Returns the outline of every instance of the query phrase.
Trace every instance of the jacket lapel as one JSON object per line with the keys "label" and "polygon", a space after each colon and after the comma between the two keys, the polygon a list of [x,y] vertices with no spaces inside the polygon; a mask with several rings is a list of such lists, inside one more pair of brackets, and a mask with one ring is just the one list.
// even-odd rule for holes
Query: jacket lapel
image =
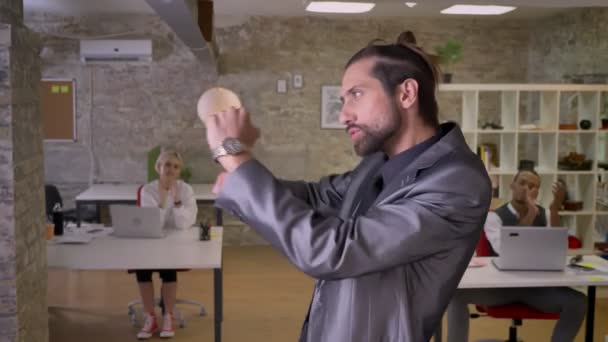
{"label": "jacket lapel", "polygon": [[413,183],[421,170],[431,167],[438,161],[449,154],[456,148],[466,143],[461,131],[457,125],[453,123],[441,124],[441,130],[446,133],[438,142],[433,145],[404,169],[393,179],[387,184],[386,184],[372,206],[374,206],[388,199],[390,195],[399,195],[398,190],[407,186]]}
{"label": "jacket lapel", "polygon": [[339,215],[341,219],[348,220],[361,202],[357,198],[359,190],[365,181],[370,179],[384,163],[384,153],[379,152],[371,155],[363,159],[359,165],[352,174],[352,180],[344,197],[343,203]]}

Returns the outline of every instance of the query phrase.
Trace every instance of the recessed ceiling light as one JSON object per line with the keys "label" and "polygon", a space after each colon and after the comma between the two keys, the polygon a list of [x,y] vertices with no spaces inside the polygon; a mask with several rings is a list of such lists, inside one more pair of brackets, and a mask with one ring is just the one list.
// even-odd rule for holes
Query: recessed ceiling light
{"label": "recessed ceiling light", "polygon": [[357,2],[341,2],[319,1],[312,1],[307,6],[306,10],[311,12],[330,13],[361,13],[368,12],[375,7],[375,3]]}
{"label": "recessed ceiling light", "polygon": [[454,5],[441,11],[442,14],[450,14],[473,15],[499,15],[507,13],[516,9],[516,7],[508,6],[484,5]]}
{"label": "recessed ceiling light", "polygon": [[405,2],[405,5],[410,8],[412,8],[416,6],[418,4],[415,2]]}

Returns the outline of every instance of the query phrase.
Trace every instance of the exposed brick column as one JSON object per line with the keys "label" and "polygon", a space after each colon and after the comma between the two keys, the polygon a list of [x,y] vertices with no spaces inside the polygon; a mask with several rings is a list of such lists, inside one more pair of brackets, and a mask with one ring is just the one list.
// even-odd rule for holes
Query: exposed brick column
{"label": "exposed brick column", "polygon": [[48,341],[48,321],[46,292],[47,284],[46,251],[44,232],[45,219],[43,155],[41,121],[38,98],[38,87],[40,76],[38,38],[23,25],[23,0],[0,0],[0,341]]}

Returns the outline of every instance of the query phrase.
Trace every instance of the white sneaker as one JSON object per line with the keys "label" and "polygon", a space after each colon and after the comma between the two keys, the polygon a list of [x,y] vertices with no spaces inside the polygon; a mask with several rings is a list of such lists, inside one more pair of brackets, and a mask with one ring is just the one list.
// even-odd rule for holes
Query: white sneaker
{"label": "white sneaker", "polygon": [[145,313],[144,318],[144,324],[142,328],[138,334],[137,333],[137,338],[141,340],[144,339],[148,339],[152,337],[155,332],[158,328],[157,321],[156,323],[156,318],[155,314]]}
{"label": "white sneaker", "polygon": [[161,338],[171,338],[175,335],[173,321],[173,317],[172,313],[165,313],[163,316],[163,322],[162,329],[160,335]]}

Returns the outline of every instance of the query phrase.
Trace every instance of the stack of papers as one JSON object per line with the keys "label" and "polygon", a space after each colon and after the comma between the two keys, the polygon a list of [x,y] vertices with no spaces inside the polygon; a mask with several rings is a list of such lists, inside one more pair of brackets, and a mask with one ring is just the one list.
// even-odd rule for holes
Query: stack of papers
{"label": "stack of papers", "polygon": [[482,267],[487,265],[486,263],[479,260],[473,257],[469,263],[468,267],[471,268]]}
{"label": "stack of papers", "polygon": [[590,268],[594,270],[598,271],[602,273],[608,273],[608,267],[603,266],[599,264],[591,262],[582,262],[577,264],[584,267]]}
{"label": "stack of papers", "polygon": [[85,244],[91,242],[94,238],[106,236],[110,235],[114,230],[110,227],[105,227],[102,225],[97,224],[93,225],[84,225],[80,228],[67,226],[64,235],[59,236],[55,236],[52,240],[53,243],[62,244]]}
{"label": "stack of papers", "polygon": [[56,243],[61,244],[85,244],[90,242],[93,238],[93,236],[86,234],[71,234],[67,235],[57,236],[52,240]]}

